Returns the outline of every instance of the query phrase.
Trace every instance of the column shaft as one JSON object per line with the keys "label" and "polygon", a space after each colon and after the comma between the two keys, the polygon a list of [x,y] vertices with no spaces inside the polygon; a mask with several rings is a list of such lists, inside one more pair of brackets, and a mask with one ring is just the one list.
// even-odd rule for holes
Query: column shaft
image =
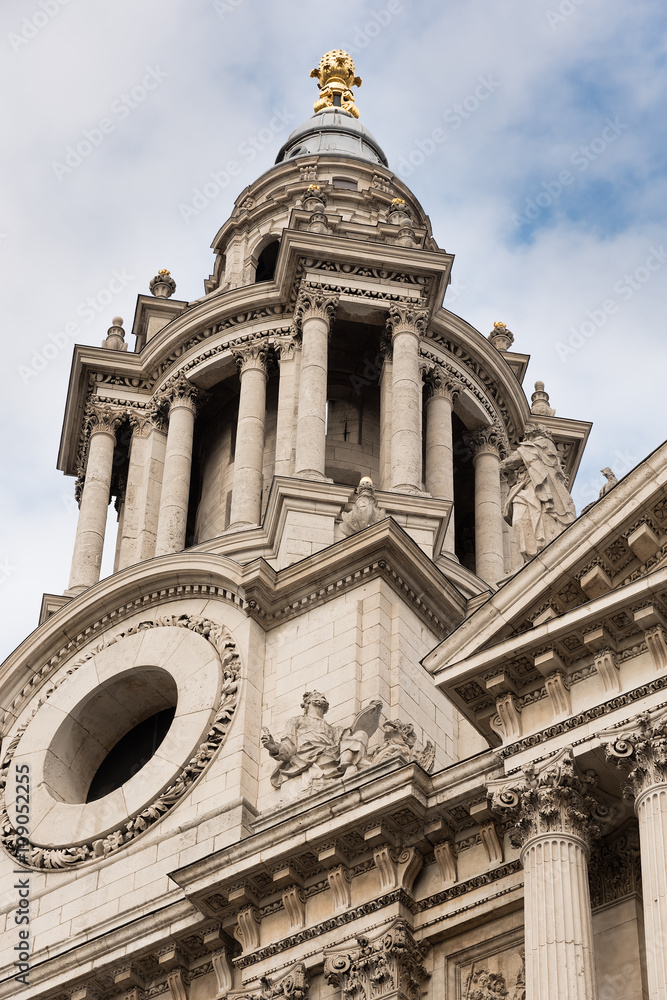
{"label": "column shaft", "polygon": [[528,840],[523,850],[526,966],[526,999],[531,1000],[590,1000],[596,996],[592,923],[587,868],[588,851],[584,842],[577,837],[564,834],[552,834]]}
{"label": "column shaft", "polygon": [[504,574],[501,491],[500,482],[500,457],[495,447],[490,444],[482,443],[477,449],[474,459],[475,485],[475,554],[476,574],[488,583],[496,584]]}
{"label": "column shaft", "polygon": [[172,402],[169,413],[169,421],[157,531],[156,547],[155,552],[156,556],[179,551],[185,547],[191,468],[195,412],[193,400],[187,396],[179,396]]}
{"label": "column shaft", "polygon": [[241,385],[240,392],[230,517],[230,529],[259,523],[261,511],[261,499],[265,428],[267,371],[266,364],[266,346],[261,344],[238,352]]}
{"label": "column shaft", "polygon": [[293,456],[295,440],[294,432],[297,391],[297,370],[301,354],[293,337],[277,345],[280,355],[279,365],[280,367],[276,431],[275,476],[291,476],[294,472],[294,463]]}
{"label": "column shaft", "polygon": [[388,323],[392,336],[392,390],[391,489],[402,492],[422,493],[422,430],[421,409],[422,385],[419,358],[420,335],[426,327],[427,312],[416,308],[409,304],[402,304],[391,307]]}
{"label": "column shaft", "polygon": [[69,582],[68,593],[76,594],[99,582],[109,501],[115,442],[115,434],[111,424],[105,421],[92,428],[86,466],[85,481],[82,494]]}
{"label": "column shaft", "polygon": [[390,349],[386,348],[384,354],[384,360],[380,377],[380,489],[389,490],[391,486],[391,445],[392,423],[392,362]]}
{"label": "column shaft", "polygon": [[667,784],[651,785],[635,802],[639,825],[647,973],[649,1000],[667,1000]]}
{"label": "column shaft", "polygon": [[119,540],[116,570],[120,570],[139,561],[142,557],[139,552],[139,540],[146,514],[145,507],[145,493],[149,462],[151,425],[147,417],[141,416],[136,419],[133,427],[129,455],[127,482],[122,512],[122,517],[119,521]]}
{"label": "column shaft", "polygon": [[299,384],[299,393],[296,436],[295,474],[304,478],[324,480],[326,456],[326,422],[328,355],[328,341],[331,323],[338,297],[314,285],[307,284],[301,287],[295,313],[295,320],[301,328],[302,350]]}
{"label": "column shaft", "polygon": [[[452,382],[446,380],[441,372],[437,371],[431,374],[427,380],[428,390],[426,410],[425,475],[425,486],[426,492],[437,498],[454,501],[454,479],[452,417],[453,403],[459,392]],[[453,553],[455,549],[454,510],[452,510],[445,539],[444,550]]]}

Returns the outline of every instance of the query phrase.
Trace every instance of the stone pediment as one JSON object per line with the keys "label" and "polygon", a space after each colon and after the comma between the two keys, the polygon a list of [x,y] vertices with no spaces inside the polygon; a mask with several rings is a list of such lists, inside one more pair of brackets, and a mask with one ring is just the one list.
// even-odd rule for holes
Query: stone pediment
{"label": "stone pediment", "polygon": [[[595,705],[599,715],[609,700],[630,696],[630,669],[621,666],[643,656],[647,669],[634,669],[634,684],[641,680],[657,692],[665,680],[655,674],[667,665],[663,657],[662,631],[667,593],[667,447],[665,443],[508,581],[423,660],[449,698],[492,744],[514,742],[534,728],[542,730]],[[568,724],[571,728],[583,722],[574,718]]]}

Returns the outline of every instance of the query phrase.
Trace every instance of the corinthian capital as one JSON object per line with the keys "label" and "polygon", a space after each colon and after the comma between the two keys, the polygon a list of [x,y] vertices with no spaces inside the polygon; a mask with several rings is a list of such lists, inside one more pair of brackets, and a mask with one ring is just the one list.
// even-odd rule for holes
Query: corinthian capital
{"label": "corinthian capital", "polygon": [[425,333],[427,327],[429,315],[428,310],[421,308],[415,303],[408,302],[394,303],[390,308],[387,320],[387,328],[393,337],[402,332],[409,332],[421,336]]}
{"label": "corinthian capital", "polygon": [[301,332],[303,321],[315,317],[325,320],[329,325],[332,323],[339,298],[339,292],[324,287],[315,283],[302,282],[300,286],[294,313],[294,324],[296,331]]}
{"label": "corinthian capital", "polygon": [[567,834],[577,837],[589,847],[592,840],[601,835],[602,829],[610,817],[610,810],[595,796],[596,776],[591,770],[581,774],[573,758],[571,748],[566,747],[553,758],[537,766],[529,765],[518,775],[507,781],[500,779],[489,784],[492,811],[515,824],[511,839],[516,846],[523,846],[533,838],[554,834]]}
{"label": "corinthian capital", "polygon": [[160,394],[156,397],[156,401],[161,408],[170,409],[177,405],[188,405],[194,412],[206,400],[207,394],[191,383],[182,371],[169,380]]}
{"label": "corinthian capital", "polygon": [[463,388],[461,384],[452,376],[438,366],[436,366],[426,374],[424,379],[426,387],[428,399],[439,397],[448,399],[452,403],[456,401]]}
{"label": "corinthian capital", "polygon": [[654,785],[667,784],[667,713],[663,710],[660,714],[647,712],[639,714],[634,721],[620,729],[606,731],[598,735],[605,744],[606,757],[618,767],[626,771],[628,779],[627,792],[637,797]]}
{"label": "corinthian capital", "polygon": [[479,454],[493,454],[502,459],[506,456],[508,451],[507,444],[503,431],[498,425],[491,425],[491,426],[480,428],[464,434],[464,440],[475,456]]}
{"label": "corinthian capital", "polygon": [[116,429],[122,421],[126,411],[122,407],[114,406],[104,403],[97,403],[93,401],[89,401],[86,408],[86,425],[90,433],[103,432],[111,434],[115,434]]}
{"label": "corinthian capital", "polygon": [[249,369],[260,370],[264,375],[268,377],[268,341],[266,337],[261,339],[236,348],[232,352],[236,362],[240,377]]}

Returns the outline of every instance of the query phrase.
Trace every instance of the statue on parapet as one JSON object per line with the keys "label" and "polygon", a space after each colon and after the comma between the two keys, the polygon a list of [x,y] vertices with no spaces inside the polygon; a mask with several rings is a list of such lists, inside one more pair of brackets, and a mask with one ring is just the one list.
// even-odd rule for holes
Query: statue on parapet
{"label": "statue on parapet", "polygon": [[501,472],[505,474],[511,483],[504,511],[505,520],[513,527],[517,544],[525,562],[529,560],[560,534],[565,527],[576,519],[576,511],[568,489],[557,448],[549,431],[542,427],[537,426],[528,430],[522,442],[501,462]]}

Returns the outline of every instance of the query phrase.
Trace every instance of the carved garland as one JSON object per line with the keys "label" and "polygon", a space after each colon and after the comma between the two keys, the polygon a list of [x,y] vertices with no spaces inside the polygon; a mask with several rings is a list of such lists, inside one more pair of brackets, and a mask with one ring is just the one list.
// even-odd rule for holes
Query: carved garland
{"label": "carved garland", "polygon": [[22,725],[10,743],[0,769],[0,792],[3,796],[10,765],[24,731],[41,706],[45,703],[52,693],[94,655],[124,638],[144,630],[160,627],[178,627],[190,629],[209,641],[220,658],[223,674],[221,694],[212,725],[195,753],[167,788],[146,807],[133,815],[106,837],[75,846],[56,848],[41,847],[20,836],[10,821],[4,802],[0,813],[0,843],[17,862],[39,869],[55,869],[70,868],[85,862],[106,857],[145,832],[189,792],[223,744],[237,705],[240,676],[240,658],[236,645],[226,627],[207,619],[182,615],[162,617],[140,622],[97,646],[79,660],[57,681],[51,685],[39,700],[29,719]]}

